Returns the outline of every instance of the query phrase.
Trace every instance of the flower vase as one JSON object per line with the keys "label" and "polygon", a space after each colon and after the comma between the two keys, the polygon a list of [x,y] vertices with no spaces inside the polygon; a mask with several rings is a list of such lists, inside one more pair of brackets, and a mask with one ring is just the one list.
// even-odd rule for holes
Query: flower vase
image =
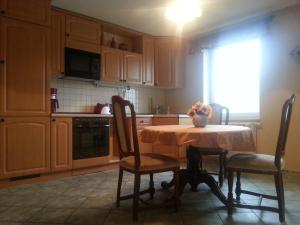
{"label": "flower vase", "polygon": [[195,114],[194,116],[193,114],[192,121],[195,127],[202,127],[202,128],[206,126],[208,122],[208,116],[206,115],[201,115]]}

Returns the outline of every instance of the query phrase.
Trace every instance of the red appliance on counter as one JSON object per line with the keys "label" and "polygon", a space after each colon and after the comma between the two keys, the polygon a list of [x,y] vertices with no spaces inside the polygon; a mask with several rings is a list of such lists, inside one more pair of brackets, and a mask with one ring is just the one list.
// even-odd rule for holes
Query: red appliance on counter
{"label": "red appliance on counter", "polygon": [[57,89],[55,88],[51,88],[51,112],[54,113],[58,110],[56,109],[59,108],[59,103],[57,97]]}
{"label": "red appliance on counter", "polygon": [[112,105],[107,103],[106,104],[102,104],[98,103],[95,107],[95,113],[100,114],[111,114],[112,112]]}

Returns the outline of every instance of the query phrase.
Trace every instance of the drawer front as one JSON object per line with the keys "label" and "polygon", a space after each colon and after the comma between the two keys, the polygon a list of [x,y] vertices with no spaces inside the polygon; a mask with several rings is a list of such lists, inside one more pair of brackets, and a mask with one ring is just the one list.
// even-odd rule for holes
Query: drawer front
{"label": "drawer front", "polygon": [[143,129],[145,128],[143,127],[150,126],[152,125],[152,118],[136,118],[136,122],[137,130],[139,131]]}

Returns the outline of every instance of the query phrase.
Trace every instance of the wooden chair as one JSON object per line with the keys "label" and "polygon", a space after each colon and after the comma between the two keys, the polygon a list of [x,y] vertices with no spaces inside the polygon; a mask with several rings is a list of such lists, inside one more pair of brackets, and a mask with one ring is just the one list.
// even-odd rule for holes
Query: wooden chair
{"label": "wooden chair", "polygon": [[[266,210],[280,213],[279,214],[279,219],[282,223],[285,219],[285,212],[284,191],[282,175],[282,171],[284,164],[283,159],[285,152],[285,148],[288,132],[291,117],[292,109],[293,104],[295,100],[295,95],[293,94],[290,98],[286,100],[282,107],[282,111],[280,127],[275,156],[271,155],[259,154],[248,154],[242,153],[232,156],[229,160],[227,165],[228,175],[228,215],[232,214],[233,210],[233,207],[237,207],[244,208]],[[275,184],[277,196],[273,196],[249,191],[241,189],[241,183],[240,178],[242,172],[246,173],[263,174],[273,175],[275,180]],[[259,205],[253,205],[243,204],[239,203],[240,199],[240,195],[243,193],[260,197],[259,201]],[[272,199],[278,201],[278,208],[266,206],[261,206],[262,198]],[[236,203],[233,202],[233,193],[232,195],[234,173],[235,171],[237,175],[236,188]]]}
{"label": "wooden chair", "polygon": [[[175,195],[174,193],[175,208],[177,211],[178,203],[178,180],[180,165],[178,161],[172,158],[158,154],[150,153],[140,154],[136,126],[136,116],[133,105],[129,101],[125,100],[118,96],[112,96],[112,102],[114,119],[114,123],[118,140],[120,161],[119,166],[119,175],[117,191],[117,199],[116,206],[120,207],[120,200],[124,200],[133,198],[133,220],[138,220],[138,207],[140,198],[139,195],[149,193],[151,200],[155,192],[153,180],[153,174],[163,172],[170,171],[174,171],[175,187]],[[123,170],[134,174],[134,193],[126,196],[121,196],[121,189],[123,174]],[[140,187],[141,175],[145,174],[149,174],[150,178],[149,189],[140,192]],[[130,128],[127,122],[126,107],[129,107],[132,122],[132,126]],[[132,134],[130,136],[130,129]]]}
{"label": "wooden chair", "polygon": [[[219,156],[219,173],[214,173],[212,174],[217,174],[219,177],[219,185],[222,186],[223,184],[224,176],[226,165],[226,160],[227,150],[221,149],[211,149],[199,148],[200,157],[204,156],[208,156],[215,155]],[[223,120],[223,113],[225,110],[225,115],[224,124],[228,126],[229,118],[229,110],[228,108],[216,103],[213,103],[209,105],[211,106],[213,110],[213,114],[211,119],[209,120],[209,124],[220,125],[222,124]],[[200,165],[201,169],[203,169],[202,160],[200,160]]]}

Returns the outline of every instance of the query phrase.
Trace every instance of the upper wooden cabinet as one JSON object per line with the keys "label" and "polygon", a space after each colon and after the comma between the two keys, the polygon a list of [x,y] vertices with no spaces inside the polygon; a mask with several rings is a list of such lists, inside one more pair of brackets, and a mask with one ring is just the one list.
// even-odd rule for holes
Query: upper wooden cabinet
{"label": "upper wooden cabinet", "polygon": [[0,122],[0,150],[1,160],[0,177],[4,178],[21,176],[35,174],[45,173],[50,171],[50,119],[47,117],[38,117],[32,118],[29,117],[25,118],[5,118],[5,120]]}
{"label": "upper wooden cabinet", "polygon": [[53,171],[57,171],[68,170],[72,168],[72,118],[52,118],[51,123],[51,170]]}
{"label": "upper wooden cabinet", "polygon": [[158,86],[165,87],[169,87],[174,86],[175,81],[174,78],[174,46],[173,39],[171,38],[156,38],[155,41],[155,85]]}
{"label": "upper wooden cabinet", "polygon": [[147,36],[143,37],[143,76],[142,83],[146,85],[154,85],[154,39],[151,37],[145,37]]}
{"label": "upper wooden cabinet", "polygon": [[102,81],[115,82],[122,82],[123,80],[123,56],[122,51],[119,51],[119,50],[106,47],[102,47],[102,55],[101,53],[102,61],[102,68],[101,79]]}
{"label": "upper wooden cabinet", "polygon": [[64,73],[64,59],[65,39],[65,15],[62,13],[52,9],[51,14],[51,75],[63,75]]}
{"label": "upper wooden cabinet", "polygon": [[128,52],[124,52],[123,54],[124,60],[123,80],[125,82],[135,84],[141,84],[142,82],[142,55],[140,54]]}
{"label": "upper wooden cabinet", "polygon": [[80,17],[70,15],[66,15],[66,43],[67,47],[76,48],[82,50],[90,51],[95,52],[100,52],[101,38],[101,26],[98,22]]}
{"label": "upper wooden cabinet", "polygon": [[116,82],[125,82],[133,84],[142,84],[142,55],[140,54],[129,52],[125,52],[117,49],[106,47],[102,47],[102,66],[101,81]]}
{"label": "upper wooden cabinet", "polygon": [[36,115],[50,115],[49,105],[50,107],[50,91],[48,73],[48,65],[49,35],[49,29],[41,26],[10,19],[2,18],[0,20],[1,31],[0,34],[0,58],[1,62],[0,67],[0,115],[11,116],[23,116],[27,115],[31,116]]}
{"label": "upper wooden cabinet", "polygon": [[47,26],[50,25],[50,5],[51,1],[49,0],[0,0],[0,8],[1,14],[5,16],[22,20]]}
{"label": "upper wooden cabinet", "polygon": [[177,87],[182,86],[183,81],[184,65],[185,56],[184,53],[184,45],[182,40],[178,38],[170,37],[164,37],[162,38],[156,38],[155,41],[155,85],[162,87]]}

